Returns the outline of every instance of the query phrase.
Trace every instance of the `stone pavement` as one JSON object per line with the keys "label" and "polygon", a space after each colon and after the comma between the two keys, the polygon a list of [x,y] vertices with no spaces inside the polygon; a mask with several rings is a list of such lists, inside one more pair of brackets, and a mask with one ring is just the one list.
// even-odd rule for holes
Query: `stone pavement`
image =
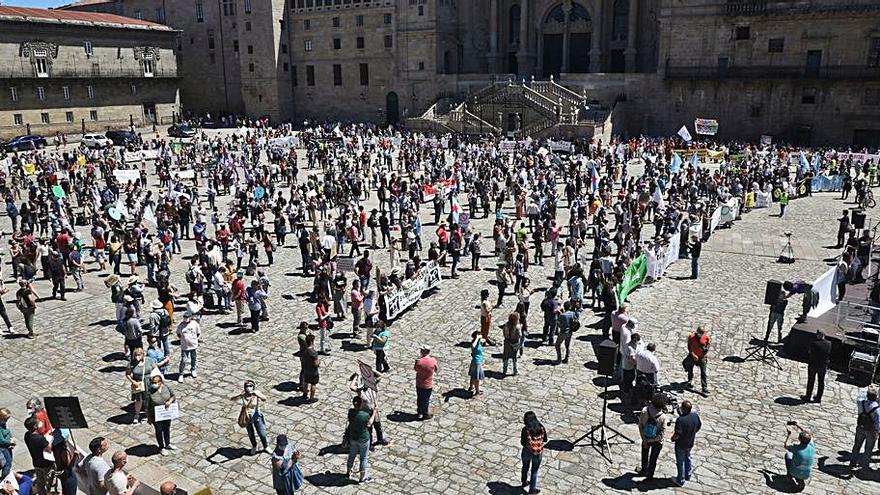
{"label": "stone pavement", "polygon": [[[630,296],[631,313],[639,319],[639,331],[657,344],[663,383],[684,381],[679,363],[686,353],[685,336],[697,323],[708,325],[714,341],[710,370],[710,397],[683,393],[695,402],[704,424],[694,452],[695,478],[682,490],[661,479],[651,486],[633,482],[631,474],[639,459],[639,445],[614,445],[614,465],[605,461],[586,442],[571,445],[601,419],[602,378],[597,378],[592,344],[600,341],[587,326],[596,319],[588,319],[574,341],[570,363],[553,367],[554,348],[528,345],[517,376],[502,377],[499,355],[488,358],[484,396],[466,400],[469,334],[478,328],[478,293],[495,277],[491,271],[461,273],[461,278],[444,280],[440,288],[394,322],[388,358],[391,368],[379,385],[383,427],[394,443],[370,455],[371,484],[359,486],[345,479],[345,455],[333,448],[341,439],[351,395],[346,384],[359,359],[372,364],[374,356],[346,338],[350,320],[337,323],[331,356],[324,357],[316,404],[301,404],[292,388],[299,373],[295,327],[300,320],[314,321],[313,305],[304,300],[312,280],[299,277],[299,254],[293,245],[279,250],[271,270],[270,322],[256,335],[240,332],[231,316],[205,316],[198,379],[170,385],[178,395],[183,416],[172,424],[172,441],[181,449],[166,458],[157,455],[151,426],[130,424],[129,391],[123,376],[122,337],[113,330],[113,306],[97,272],[87,274],[87,291],[69,294],[67,302],[41,301],[36,315],[38,339],[6,338],[2,342],[4,397],[16,402],[1,404],[22,413],[21,396],[79,395],[92,430],[127,448],[145,476],[164,477],[166,473],[179,473],[178,484],[191,491],[208,485],[218,494],[264,494],[272,492],[268,454],[250,455],[246,432],[235,425],[239,405],[228,400],[251,377],[269,397],[265,412],[270,438],[286,432],[303,454],[300,464],[307,481],[304,493],[493,493],[519,493],[519,437],[524,411],[535,410],[551,437],[539,478],[544,493],[601,493],[644,491],[695,493],[767,493],[779,490],[785,422],[795,418],[814,432],[821,462],[806,493],[876,493],[879,475],[858,473],[852,477],[836,456],[851,446],[856,390],[830,373],[823,404],[789,405],[805,389],[806,365],[782,360],[783,372],[758,363],[723,359],[743,355],[750,337],[763,332],[768,309],[761,304],[766,279],[815,279],[826,267],[822,260],[836,253],[822,247],[833,243],[841,203],[828,194],[793,201],[784,219],[775,218],[776,210],[754,210],[731,228],[719,231],[704,248],[700,280],[678,279],[689,274],[689,261],[673,263],[668,276]],[[413,362],[423,341],[428,343],[441,364],[433,399],[434,420],[416,423]],[[637,428],[612,399],[607,422],[631,438],[638,438]],[[792,231],[798,261],[790,266],[775,263],[782,231]],[[535,289],[548,288],[552,262],[533,267],[528,271]],[[672,446],[667,442],[660,457],[657,478],[675,474]],[[539,293],[533,296],[529,325],[533,332],[540,328]],[[9,294],[4,300],[18,330],[23,326]],[[175,258],[174,280],[184,287],[182,259]],[[498,324],[514,306],[513,296],[494,316]],[[474,222],[485,235],[490,234],[490,221],[481,219]],[[179,352],[175,352],[168,378],[175,379]],[[388,266],[388,254],[375,252],[379,265]],[[19,421],[11,425],[19,440],[24,435]],[[41,295],[51,294],[48,283],[37,283]],[[432,226],[425,225],[425,241],[434,239]],[[428,223],[432,208],[423,207],[422,220]],[[494,258],[486,257],[481,265],[494,268]],[[30,462],[21,450],[16,462]],[[184,241],[184,253],[191,252],[192,244]]]}

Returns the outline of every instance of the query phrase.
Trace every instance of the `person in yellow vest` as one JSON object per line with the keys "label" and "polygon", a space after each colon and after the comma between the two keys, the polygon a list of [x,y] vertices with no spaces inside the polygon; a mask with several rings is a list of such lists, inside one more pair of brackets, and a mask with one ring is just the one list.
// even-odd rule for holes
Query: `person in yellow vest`
{"label": "person in yellow vest", "polygon": [[780,207],[780,212],[779,216],[781,219],[784,215],[785,209],[788,204],[789,200],[789,195],[787,191],[783,190],[780,194],[778,199]]}

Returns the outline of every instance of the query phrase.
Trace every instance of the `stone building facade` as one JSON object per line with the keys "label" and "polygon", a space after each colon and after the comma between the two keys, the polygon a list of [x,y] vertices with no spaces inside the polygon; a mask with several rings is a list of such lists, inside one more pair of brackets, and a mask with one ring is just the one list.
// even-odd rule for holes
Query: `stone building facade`
{"label": "stone building facade", "polygon": [[165,22],[179,31],[183,101],[192,112],[224,111],[283,120],[342,119],[393,122],[420,115],[436,103],[462,101],[494,80],[554,79],[578,93],[586,92],[592,107],[610,109],[616,134],[669,134],[698,117],[720,120],[719,139],[752,138],[768,133],[784,140],[808,143],[877,143],[880,126],[877,121],[880,37],[880,4],[875,0],[261,0],[84,0],[66,8],[107,12]]}
{"label": "stone building facade", "polygon": [[145,125],[170,123],[179,111],[177,64],[175,52],[177,33],[165,25],[110,15],[0,6],[0,57],[4,62],[0,67],[0,139],[30,132],[50,136],[56,132],[75,133]]}

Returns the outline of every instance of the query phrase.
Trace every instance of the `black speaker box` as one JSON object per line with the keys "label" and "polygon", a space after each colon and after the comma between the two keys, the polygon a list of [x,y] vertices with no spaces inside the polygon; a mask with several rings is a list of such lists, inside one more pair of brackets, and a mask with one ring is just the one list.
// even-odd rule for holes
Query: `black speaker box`
{"label": "black speaker box", "polygon": [[765,293],[764,304],[769,305],[773,305],[778,301],[780,294],[782,290],[782,282],[777,280],[768,280],[766,286]]}
{"label": "black speaker box", "polygon": [[618,347],[612,340],[607,339],[600,343],[597,349],[598,371],[600,375],[608,376],[612,376],[614,372],[615,357]]}

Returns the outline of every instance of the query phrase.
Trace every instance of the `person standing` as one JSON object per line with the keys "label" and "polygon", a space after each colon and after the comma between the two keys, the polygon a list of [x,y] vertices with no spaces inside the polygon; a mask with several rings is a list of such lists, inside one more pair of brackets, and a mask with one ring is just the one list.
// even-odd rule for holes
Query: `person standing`
{"label": "person standing", "polygon": [[665,400],[662,395],[655,395],[648,404],[641,411],[638,424],[642,442],[641,451],[641,466],[636,475],[645,477],[645,482],[653,479],[658,458],[663,445],[663,441],[666,424],[666,419],[663,411]]}
{"label": "person standing", "polygon": [[197,351],[199,346],[200,330],[200,324],[197,318],[193,314],[191,310],[187,309],[184,313],[184,317],[177,328],[176,334],[180,340],[180,346],[181,354],[178,378],[178,382],[182,383],[184,380],[184,375],[187,358],[190,362],[191,376],[194,380],[197,376]]}
{"label": "person standing", "polygon": [[513,376],[517,375],[517,362],[520,343],[522,336],[522,327],[520,323],[520,314],[515,312],[509,315],[508,321],[503,328],[503,369],[502,374],[506,376],[508,368],[508,362],[512,359],[513,367]]}
{"label": "person standing", "polygon": [[104,484],[107,490],[107,495],[133,495],[140,485],[140,481],[132,478],[132,476],[124,471],[124,467],[127,462],[127,456],[126,451],[115,451],[112,457],[112,468],[105,473],[104,480]]}
{"label": "person standing", "polygon": [[837,234],[837,244],[833,247],[838,248],[842,248],[844,245],[846,236],[850,231],[850,227],[849,210],[842,210],[842,216],[838,220],[839,224]]}
{"label": "person standing", "polygon": [[693,235],[690,249],[691,251],[691,279],[698,279],[699,273],[699,257],[701,256],[702,246],[702,241],[697,237]]}
{"label": "person standing", "polygon": [[309,403],[317,402],[315,395],[316,387],[319,382],[319,368],[321,364],[317,352],[314,348],[315,335],[308,333],[305,337],[304,347],[300,350],[299,355],[301,363],[301,383],[302,397]]}
{"label": "person standing", "polygon": [[782,327],[784,319],[784,315],[788,302],[786,294],[780,291],[776,301],[771,306],[767,326],[766,336],[768,341],[774,322],[777,326],[778,342],[782,344]]}
{"label": "person standing", "polygon": [[540,491],[537,487],[538,473],[540,466],[542,462],[544,447],[548,440],[547,432],[533,411],[527,411],[524,416],[524,426],[521,432],[521,444],[522,448],[521,455],[522,462],[521,479],[521,485],[524,490],[527,485],[529,488],[527,493],[533,495],[540,493]]}
{"label": "person standing", "polygon": [[871,456],[880,434],[880,403],[878,403],[878,393],[876,388],[871,387],[867,390],[865,399],[858,401],[857,406],[858,415],[857,417],[855,439],[850,456],[850,467],[854,468],[857,464],[865,468],[869,467]]}
{"label": "person standing", "polygon": [[492,312],[495,308],[488,299],[489,297],[489,289],[482,289],[480,293],[480,332],[484,341],[489,345],[491,345],[490,331],[492,322]]}
{"label": "person standing", "polygon": [[[567,363],[569,358],[570,344],[573,332],[576,331],[580,324],[578,314],[573,309],[573,300],[569,300],[564,303],[564,312],[559,315],[557,324],[559,333],[555,344],[556,354],[556,363]],[[562,346],[565,345],[565,355],[563,359],[562,355]]]}
{"label": "person standing", "polygon": [[167,410],[176,400],[176,396],[160,375],[156,375],[150,378],[150,385],[147,393],[148,417],[149,423],[153,425],[157,442],[161,455],[167,455],[176,448],[171,442],[170,437],[170,433],[171,419],[156,420],[156,409],[164,407]]}
{"label": "person standing", "polygon": [[427,344],[423,344],[420,349],[420,358],[415,360],[414,369],[416,373],[417,416],[417,420],[424,420],[431,419],[430,408],[430,401],[434,384],[434,376],[439,370],[437,360],[430,355],[430,349]]}
{"label": "person standing", "polygon": [[352,281],[352,288],[350,292],[350,301],[352,317],[352,338],[358,338],[359,334],[359,329],[362,319],[364,295],[361,289],[361,284],[360,280],[356,279]]}
{"label": "person standing", "polygon": [[693,370],[696,365],[700,368],[701,391],[704,395],[708,395],[707,378],[707,367],[708,351],[710,343],[710,338],[701,325],[694,332],[690,333],[687,340],[688,350],[688,354],[682,363],[688,377],[686,385],[689,389],[693,387]]}
{"label": "person standing", "polygon": [[560,302],[556,296],[556,289],[551,288],[546,291],[545,297],[541,303],[541,307],[543,315],[542,343],[547,342],[552,346],[557,328],[557,316],[561,313]]}
{"label": "person standing", "polygon": [[255,279],[251,283],[250,287],[245,290],[245,299],[247,302],[250,313],[251,331],[256,334],[259,330],[259,326],[265,304],[266,292],[261,288],[260,281]]}
{"label": "person standing", "polygon": [[303,485],[303,476],[297,462],[301,456],[300,452],[291,444],[290,444],[286,435],[281,434],[276,437],[276,445],[272,455],[272,475],[273,485],[276,495],[291,495]]}
{"label": "person standing", "polygon": [[30,416],[23,422],[26,430],[24,441],[30,454],[34,471],[34,487],[35,493],[39,495],[47,493],[50,471],[54,468],[54,463],[46,459],[44,454],[51,452],[51,445],[45,436],[39,432],[45,425],[35,416]]}
{"label": "person standing", "polygon": [[675,480],[678,486],[682,486],[691,479],[692,470],[691,453],[695,443],[696,434],[702,428],[701,420],[698,414],[692,411],[693,407],[692,403],[688,400],[684,400],[679,409],[680,414],[675,423],[674,432],[672,439],[675,445],[675,453],[677,472]]}
{"label": "person standing", "polygon": [[11,471],[13,460],[13,451],[17,443],[10,430],[7,425],[11,415],[10,411],[3,407],[0,411],[0,480],[5,479]]}
{"label": "person standing", "polygon": [[356,395],[352,400],[353,407],[348,410],[348,425],[346,431],[347,437],[349,440],[349,452],[347,460],[347,465],[346,478],[350,478],[354,462],[355,457],[360,456],[359,471],[359,483],[366,483],[372,481],[372,478],[368,476],[368,459],[370,443],[370,437],[369,430],[376,419],[377,414],[375,407],[372,412],[362,409],[362,398]]}
{"label": "person standing", "polygon": [[805,402],[809,402],[812,395],[814,385],[818,379],[818,385],[816,395],[812,397],[812,401],[816,403],[820,403],[824,392],[825,378],[827,371],[832,349],[832,343],[826,339],[823,332],[820,329],[816,334],[814,341],[810,344],[808,362],[808,377],[806,394],[800,397]]}
{"label": "person standing", "polygon": [[483,368],[484,357],[483,350],[484,342],[480,332],[473,332],[471,336],[471,359],[469,367],[469,386],[468,391],[472,396],[481,395],[480,382],[486,377]]}
{"label": "person standing", "polygon": [[19,288],[16,294],[16,305],[20,312],[22,313],[27,331],[27,337],[33,339],[35,335],[33,323],[36,306],[36,302],[39,297],[29,281],[20,278],[19,283]]}
{"label": "person standing", "polygon": [[241,326],[243,323],[246,302],[245,299],[246,286],[243,280],[244,275],[244,271],[237,271],[235,280],[232,283],[232,299],[235,303],[237,320],[237,325]]}
{"label": "person standing", "polygon": [[642,350],[640,333],[632,333],[629,341],[627,345],[621,347],[621,362],[622,376],[621,393],[629,403],[634,402],[633,391],[636,375],[636,366],[637,364],[636,357]]}
{"label": "person standing", "polygon": [[373,332],[372,341],[372,348],[375,354],[376,365],[375,368],[378,373],[387,373],[390,369],[387,360],[386,351],[387,351],[390,338],[390,330],[387,329],[387,325],[384,321],[380,320]]}
{"label": "person standing", "polygon": [[785,210],[789,202],[789,193],[784,189],[780,192],[778,200],[780,206],[780,210],[779,217],[780,219],[784,217]]}
{"label": "person standing", "polygon": [[812,467],[814,461],[816,448],[810,432],[805,430],[795,422],[791,426],[797,427],[800,431],[798,435],[798,443],[790,443],[792,433],[792,429],[786,427],[787,433],[784,443],[786,451],[785,457],[786,473],[790,480],[801,489],[805,486],[806,481],[811,477]]}
{"label": "person standing", "polygon": [[249,379],[244,382],[243,391],[229,398],[233,401],[241,401],[241,411],[247,418],[246,429],[251,445],[251,455],[257,454],[257,447],[256,436],[258,435],[263,447],[263,451],[267,451],[268,447],[265,424],[265,418],[262,411],[261,403],[268,400],[264,394],[256,389],[254,380]]}
{"label": "person standing", "polygon": [[99,436],[91,440],[89,444],[89,455],[82,460],[79,466],[81,470],[85,473],[85,490],[87,495],[107,495],[107,490],[105,483],[105,476],[112,468],[102,457],[104,453],[108,451],[109,445],[105,438]]}

